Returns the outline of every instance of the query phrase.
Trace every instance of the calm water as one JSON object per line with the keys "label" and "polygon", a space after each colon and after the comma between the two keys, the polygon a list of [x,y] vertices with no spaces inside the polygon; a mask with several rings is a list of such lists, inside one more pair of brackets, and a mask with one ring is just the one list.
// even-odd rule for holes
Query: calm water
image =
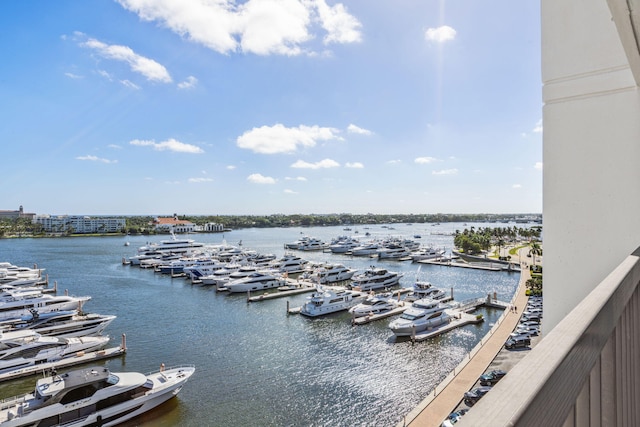
{"label": "calm water", "polygon": [[[478,325],[466,326],[435,339],[413,345],[407,340],[396,340],[387,327],[390,319],[352,328],[348,313],[313,319],[286,314],[287,299],[292,307],[303,305],[305,295],[247,304],[245,295],[227,295],[206,287],[192,286],[188,281],[121,264],[122,257],[133,255],[137,247],[166,237],[127,236],[121,237],[0,240],[0,260],[23,266],[37,265],[46,269],[51,284],[57,280],[59,292],[68,289],[70,294],[93,296],[84,308],[88,311],[119,316],[108,328],[114,346],[119,345],[121,333],[127,334],[128,353],[123,357],[103,362],[113,371],[125,370],[147,372],[157,370],[160,365],[195,364],[196,373],[177,398],[129,425],[155,426],[392,426],[417,405],[466,355],[490,328],[501,313],[496,310],[482,310],[486,321]],[[379,262],[371,259],[313,252],[299,253],[311,261],[327,260],[362,269],[374,264],[405,273],[400,283],[408,288],[417,275],[448,291],[452,287],[457,300],[461,300],[497,292],[499,300],[511,300],[519,278],[519,274],[430,266],[394,261]],[[303,234],[326,240],[349,233],[340,227],[309,228],[247,229],[218,234],[194,235],[195,240],[207,243],[243,243],[244,248],[283,255],[283,244],[297,239]],[[374,237],[422,235],[421,242],[451,249],[453,237],[441,234],[465,228],[463,224],[448,223],[437,226],[400,224],[391,229],[375,226],[354,228],[363,240],[366,230]],[[34,378],[29,378],[2,384],[0,399],[31,390]],[[485,227],[492,224],[467,224]]]}

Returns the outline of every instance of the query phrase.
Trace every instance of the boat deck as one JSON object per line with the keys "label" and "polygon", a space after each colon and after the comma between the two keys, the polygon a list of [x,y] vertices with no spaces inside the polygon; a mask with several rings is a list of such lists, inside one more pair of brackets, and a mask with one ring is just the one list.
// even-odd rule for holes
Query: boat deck
{"label": "boat deck", "polygon": [[401,305],[393,309],[383,313],[352,318],[352,325],[361,325],[369,323],[375,321],[383,319],[400,314],[401,314],[411,306],[411,304],[403,301],[401,301]]}
{"label": "boat deck", "polygon": [[482,322],[485,319],[480,315],[476,316],[459,310],[450,310],[455,313],[450,322],[419,332],[415,333],[411,336],[411,340],[415,342],[423,341],[447,332],[459,327],[469,324]]}

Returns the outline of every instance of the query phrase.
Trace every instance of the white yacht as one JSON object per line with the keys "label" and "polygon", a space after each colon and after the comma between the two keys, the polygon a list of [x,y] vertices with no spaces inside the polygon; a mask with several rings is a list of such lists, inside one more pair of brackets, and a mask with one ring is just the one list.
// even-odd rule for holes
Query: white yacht
{"label": "white yacht", "polygon": [[421,261],[423,260],[438,259],[444,257],[445,253],[445,249],[439,249],[432,247],[422,247],[417,250],[410,253],[410,256],[413,262]]}
{"label": "white yacht", "polygon": [[0,333],[0,373],[8,372],[45,362],[59,360],[72,356],[81,351],[93,351],[104,347],[109,341],[109,336],[60,338],[41,335],[33,330],[20,330]]}
{"label": "white yacht", "polygon": [[148,375],[132,372],[112,373],[105,367],[96,366],[58,374],[54,373],[50,376],[38,380],[32,393],[5,399],[0,406],[0,424],[5,427],[48,426],[71,425],[79,427],[84,426],[100,426],[107,427],[117,425],[140,415],[176,396],[195,371],[193,365],[164,369]]}
{"label": "white yacht", "polygon": [[248,276],[261,270],[257,266],[251,265],[228,264],[225,268],[216,271],[211,275],[203,277],[202,280],[203,285],[215,285],[219,291],[227,285],[230,281],[237,280]]}
{"label": "white yacht", "polygon": [[29,316],[32,310],[36,310],[39,314],[62,310],[76,310],[85,302],[92,298],[88,296],[77,297],[65,295],[54,295],[38,293],[25,295],[17,295],[14,297],[3,300],[0,304],[0,321],[11,319],[18,319],[24,316]]}
{"label": "white yacht", "polygon": [[140,259],[145,259],[144,257],[149,256],[154,257],[165,254],[175,254],[183,256],[189,256],[193,254],[197,251],[202,251],[205,245],[192,239],[178,238],[173,233],[171,239],[161,240],[160,242],[148,243],[147,245],[139,247],[135,256],[128,258],[132,265],[139,264]]}
{"label": "white yacht", "polygon": [[18,320],[9,320],[0,322],[0,330],[5,332],[19,330],[33,330],[42,335],[47,336],[63,337],[64,338],[86,336],[97,336],[102,334],[106,328],[116,317],[115,315],[105,315],[90,313],[83,313],[76,310],[61,311],[57,311],[41,314],[34,310],[30,316],[24,316]]}
{"label": "white yacht", "polygon": [[309,297],[307,302],[300,308],[300,314],[311,317],[315,317],[349,309],[362,301],[366,298],[366,294],[361,292],[346,290],[336,290],[318,286],[315,292]]}
{"label": "white yacht", "polygon": [[0,265],[0,284],[11,284],[17,286],[29,286],[34,284],[38,284],[44,281],[42,274],[43,269],[24,267],[16,266],[7,262],[2,262]]}
{"label": "white yacht", "polygon": [[297,250],[300,246],[306,244],[310,239],[311,238],[307,236],[303,236],[298,239],[292,242],[284,244],[284,248],[287,249]]}
{"label": "white yacht", "polygon": [[354,274],[355,274],[356,270],[347,267],[341,264],[335,264],[328,263],[316,265],[306,274],[304,278],[308,279],[314,283],[319,284],[327,284],[339,282],[351,279]]}
{"label": "white yacht", "polygon": [[404,275],[399,273],[390,271],[386,269],[372,266],[361,273],[356,274],[352,277],[352,281],[350,285],[352,289],[357,289],[361,291],[367,291],[391,287],[399,284],[399,279]]}
{"label": "white yacht", "polygon": [[329,250],[333,253],[345,253],[351,251],[361,245],[359,240],[351,237],[345,236],[340,236],[329,245]]}
{"label": "white yacht", "polygon": [[246,277],[230,281],[224,286],[232,293],[264,290],[272,288],[277,288],[286,284],[286,281],[278,275],[263,271],[257,271],[247,276]]}
{"label": "white yacht", "polygon": [[409,301],[413,301],[425,298],[430,298],[436,300],[442,299],[446,297],[447,293],[445,291],[435,287],[433,287],[431,283],[427,281],[415,281],[413,285],[411,293],[405,298]]}
{"label": "white yacht", "polygon": [[266,267],[270,263],[276,259],[276,255],[273,253],[258,253],[255,255],[249,256],[245,259],[250,263],[262,267]]}
{"label": "white yacht", "polygon": [[451,306],[429,298],[425,298],[416,301],[397,319],[390,322],[389,327],[396,336],[410,336],[414,333],[421,332],[429,328],[437,326],[449,321],[450,316],[446,310]]}
{"label": "white yacht", "polygon": [[391,295],[391,293],[386,293],[382,294],[376,294],[368,296],[366,300],[349,309],[349,312],[356,317],[360,317],[370,315],[374,315],[384,313],[397,308],[401,302],[396,298]]}
{"label": "white yacht", "polygon": [[354,248],[351,251],[351,255],[356,256],[368,256],[372,255],[377,254],[378,250],[379,250],[380,246],[377,242],[369,242],[371,243],[364,244]]}
{"label": "white yacht", "polygon": [[285,254],[282,258],[273,261],[268,267],[276,269],[281,273],[294,274],[303,272],[306,265],[308,261],[297,256],[293,254]]}
{"label": "white yacht", "polygon": [[378,250],[377,255],[379,259],[397,259],[409,257],[410,253],[409,249],[403,246],[399,245],[388,245],[383,247]]}
{"label": "white yacht", "polygon": [[213,258],[210,262],[202,262],[198,264],[184,268],[185,274],[193,281],[201,280],[201,279],[214,273],[218,270],[228,267],[228,263],[223,262]]}
{"label": "white yacht", "polygon": [[328,245],[324,242],[319,239],[315,238],[310,238],[305,242],[304,242],[298,246],[297,250],[308,251],[324,250]]}
{"label": "white yacht", "polygon": [[177,274],[190,272],[192,267],[220,263],[220,261],[212,258],[190,257],[182,257],[174,260],[170,260],[161,263],[156,266],[156,270],[164,274]]}

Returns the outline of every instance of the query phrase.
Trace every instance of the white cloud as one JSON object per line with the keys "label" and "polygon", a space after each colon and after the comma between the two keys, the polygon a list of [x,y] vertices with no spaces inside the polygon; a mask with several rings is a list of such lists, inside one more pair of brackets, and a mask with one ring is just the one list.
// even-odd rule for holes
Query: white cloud
{"label": "white cloud", "polygon": [[315,163],[311,163],[300,160],[297,161],[291,165],[292,168],[313,169],[319,169],[339,167],[341,165],[335,161],[331,159],[325,159]]}
{"label": "white cloud", "polygon": [[364,165],[362,163],[358,162],[347,162],[345,165],[345,167],[350,168],[360,169],[364,168]]}
{"label": "white cloud", "polygon": [[315,3],[323,27],[328,33],[324,38],[324,44],[337,43],[349,43],[360,42],[362,39],[360,30],[362,25],[357,19],[348,13],[344,5],[339,3],[331,7],[326,4],[325,0],[316,0]]}
{"label": "white cloud", "polygon": [[152,140],[134,140],[130,141],[130,145],[141,146],[151,146],[154,150],[159,151],[168,151],[188,153],[196,154],[205,153],[201,148],[191,144],[182,143],[172,138],[171,139],[158,143]]}
{"label": "white cloud", "polygon": [[198,81],[198,79],[192,76],[188,76],[186,80],[182,82],[178,83],[177,87],[184,90],[193,88],[197,85]]}
{"label": "white cloud", "polygon": [[350,124],[347,129],[348,133],[352,133],[364,135],[371,135],[374,133],[369,130],[361,128],[353,124]]}
{"label": "white cloud", "polygon": [[290,189],[286,189],[285,188],[284,193],[289,194],[298,194],[298,193]]}
{"label": "white cloud", "polygon": [[390,160],[385,163],[392,165],[400,164],[402,161],[398,159],[394,159],[396,160]]}
{"label": "white cloud", "polygon": [[120,83],[125,86],[131,89],[137,90],[141,89],[139,86],[130,81],[125,79],[126,80],[120,80]]}
{"label": "white cloud", "polygon": [[522,185],[520,184],[513,184],[512,187],[514,189],[518,189],[522,188]]}
{"label": "white cloud", "polygon": [[303,53],[300,45],[309,40],[311,36],[308,31],[310,20],[310,11],[300,2],[296,0],[250,0],[239,7],[238,19],[241,30],[240,45],[243,52],[249,52],[261,55],[277,54],[293,56]]}
{"label": "white cloud", "polygon": [[127,63],[130,67],[132,71],[136,72],[142,75],[149,81],[165,83],[170,83],[172,79],[166,68],[157,62],[136,53],[130,47],[119,45],[109,45],[98,40],[91,38],[81,44],[81,46],[89,48],[93,50],[106,59],[110,59]]}
{"label": "white cloud", "polygon": [[252,174],[247,177],[247,181],[257,184],[275,184],[276,180],[274,178],[270,177],[264,176],[258,173],[254,174]]}
{"label": "white cloud", "polygon": [[226,166],[226,169],[229,170],[235,170],[236,168],[236,166],[234,165],[230,165]]}
{"label": "white cloud", "polygon": [[114,149],[121,149],[123,148],[119,145],[115,144],[110,144],[106,147]]}
{"label": "white cloud", "polygon": [[193,183],[212,182],[214,180],[210,178],[201,177],[197,178],[190,178],[189,177],[188,182]]}
{"label": "white cloud", "polygon": [[101,76],[110,81],[113,81],[113,79],[112,77],[107,71],[103,70],[98,70],[97,73]]}
{"label": "white cloud", "polygon": [[456,30],[451,27],[445,25],[435,28],[431,28],[427,29],[425,33],[425,37],[427,41],[434,41],[440,43],[454,39],[456,35]]}
{"label": "white cloud", "polygon": [[109,164],[117,163],[119,161],[115,160],[111,160],[103,158],[100,158],[96,156],[92,155],[88,155],[84,156],[79,156],[75,158],[78,160],[88,161],[92,161],[99,162]]}
{"label": "white cloud", "polygon": [[439,160],[433,157],[419,157],[415,159],[414,158],[414,162],[418,164],[429,164],[437,161]]}
{"label": "white cloud", "polygon": [[544,131],[543,130],[542,119],[540,119],[536,124],[532,131],[532,132],[536,133],[540,133]]}
{"label": "white cloud", "polygon": [[249,0],[242,3],[231,0],[213,0],[209,1],[197,0],[116,0],[126,9],[137,14],[143,20],[157,22],[188,40],[202,45],[214,51],[224,54],[240,51],[262,55],[276,54],[285,55],[298,55],[306,52],[305,44],[317,37],[318,23],[326,33],[323,43],[353,43],[361,40],[360,22],[346,11],[345,7],[340,2],[331,7],[326,5],[325,0]]}
{"label": "white cloud", "polygon": [[458,173],[458,170],[456,169],[444,169],[446,170],[434,171],[431,173],[434,175],[454,175]]}
{"label": "white cloud", "polygon": [[537,162],[534,164],[534,168],[537,170],[542,170],[543,168],[543,163],[541,162]]}
{"label": "white cloud", "polygon": [[306,126],[302,125],[294,128],[288,128],[281,124],[277,124],[273,126],[264,126],[247,131],[242,136],[238,137],[236,142],[238,147],[248,149],[258,153],[266,154],[287,153],[295,152],[299,146],[306,147],[312,147],[316,145],[317,141],[337,139],[340,140],[337,129],[317,126]]}
{"label": "white cloud", "polygon": [[307,181],[307,178],[300,176],[296,177],[285,177],[285,180],[290,180],[303,181]]}
{"label": "white cloud", "polygon": [[84,78],[83,76],[75,74],[69,72],[65,72],[64,75],[72,79],[80,79]]}

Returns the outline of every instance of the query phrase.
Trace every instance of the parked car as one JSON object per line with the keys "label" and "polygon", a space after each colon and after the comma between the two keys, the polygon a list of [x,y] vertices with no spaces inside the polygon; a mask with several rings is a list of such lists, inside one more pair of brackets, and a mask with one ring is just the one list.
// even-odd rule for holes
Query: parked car
{"label": "parked car", "polygon": [[538,309],[530,309],[532,310],[527,310],[522,313],[524,315],[522,316],[530,317],[537,316],[540,318],[544,317],[543,316],[542,310]]}
{"label": "parked car", "polygon": [[541,317],[540,315],[535,314],[532,314],[528,315],[523,315],[521,319],[521,321],[533,321],[537,323],[540,323]]}
{"label": "parked car", "polygon": [[525,326],[539,328],[540,325],[539,322],[535,321],[520,321],[518,325],[521,326]]}
{"label": "parked car", "polygon": [[464,394],[464,402],[467,406],[471,407],[481,398],[487,393],[491,390],[492,386],[482,386],[474,389]]}
{"label": "parked car", "polygon": [[479,381],[482,386],[492,386],[495,384],[506,375],[506,371],[500,370],[493,370],[480,376]]}
{"label": "parked car", "polygon": [[468,410],[469,409],[463,408],[459,409],[459,410],[452,412],[442,424],[441,427],[450,427],[457,423],[460,419]]}
{"label": "parked car", "polygon": [[522,348],[530,346],[531,341],[529,337],[519,336],[521,337],[511,337],[507,340],[505,344],[505,348],[510,349]]}
{"label": "parked car", "polygon": [[539,329],[535,327],[527,326],[518,326],[515,330],[511,335],[512,337],[519,336],[526,336],[530,337],[533,336],[537,336],[539,333]]}

